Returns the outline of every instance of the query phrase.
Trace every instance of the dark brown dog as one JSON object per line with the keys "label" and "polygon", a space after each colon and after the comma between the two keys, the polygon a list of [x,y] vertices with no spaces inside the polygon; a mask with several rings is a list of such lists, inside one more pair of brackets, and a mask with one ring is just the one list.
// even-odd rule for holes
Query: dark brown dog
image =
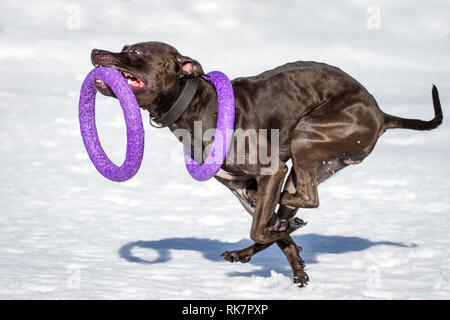
{"label": "dark brown dog", "polygon": [[[391,128],[402,128],[418,130],[430,130],[440,125],[443,117],[437,90],[433,85],[432,93],[435,115],[431,121],[405,119],[385,114],[379,108],[375,100],[361,84],[339,69],[322,63],[298,61],[281,66],[253,77],[238,78],[232,81],[235,96],[236,110],[235,128],[244,130],[275,129],[279,130],[278,148],[271,148],[274,144],[270,136],[265,140],[256,142],[268,146],[272,155],[277,154],[276,169],[267,174],[268,163],[264,164],[259,160],[255,163],[239,163],[234,159],[228,159],[215,178],[229,188],[253,217],[250,236],[255,243],[248,248],[223,253],[224,258],[229,261],[248,262],[252,255],[276,242],[287,258],[292,269],[295,282],[303,286],[308,280],[303,261],[299,255],[300,249],[289,235],[304,224],[302,220],[294,217],[299,208],[316,208],[319,204],[317,186],[333,174],[349,165],[360,163],[372,150],[381,134]],[[195,60],[182,55],[172,46],[158,42],[146,42],[124,47],[120,54],[94,49],[91,58],[94,65],[114,67],[122,72],[133,89],[140,106],[145,109],[157,120],[165,115],[180,95],[189,78],[202,77],[204,73],[200,64]],[[217,115],[217,99],[214,87],[206,81],[200,81],[195,95],[182,116],[169,126],[171,131],[182,128],[187,129],[192,136],[190,145],[194,145],[194,121],[202,121],[203,131],[216,127]],[[99,80],[96,87],[102,94],[115,96],[109,88]],[[284,184],[288,169],[285,163],[292,159],[292,168]],[[204,148],[212,141],[204,137],[201,142]],[[249,153],[247,149],[235,151],[233,158],[240,152]],[[239,144],[234,136],[234,146]],[[276,213],[276,204],[280,204]]]}

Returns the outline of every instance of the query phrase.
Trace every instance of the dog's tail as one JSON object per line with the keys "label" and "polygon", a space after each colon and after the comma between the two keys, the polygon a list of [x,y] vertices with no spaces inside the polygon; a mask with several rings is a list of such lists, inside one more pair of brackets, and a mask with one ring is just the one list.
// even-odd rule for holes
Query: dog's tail
{"label": "dog's tail", "polygon": [[432,90],[432,96],[435,115],[433,119],[429,121],[425,121],[416,119],[407,119],[394,116],[383,113],[384,125],[384,129],[401,128],[405,129],[422,130],[429,130],[433,129],[437,127],[442,123],[443,117],[438,91],[435,85],[433,85]]}

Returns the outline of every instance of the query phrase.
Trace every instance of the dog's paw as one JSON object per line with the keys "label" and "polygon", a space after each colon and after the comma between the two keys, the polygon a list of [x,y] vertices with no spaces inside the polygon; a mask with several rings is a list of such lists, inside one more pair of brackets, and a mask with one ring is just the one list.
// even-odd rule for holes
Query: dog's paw
{"label": "dog's paw", "polygon": [[299,287],[305,287],[307,284],[309,280],[309,276],[307,274],[304,270],[299,270],[294,276],[294,282],[296,285],[297,283]]}
{"label": "dog's paw", "polygon": [[237,262],[246,263],[250,261],[251,257],[250,255],[239,255],[239,251],[226,251],[220,255],[226,260],[233,263],[233,262]]}
{"label": "dog's paw", "polygon": [[276,231],[281,232],[288,231],[292,232],[306,225],[308,223],[299,218],[295,217],[296,218],[287,219],[283,219],[277,218],[273,225],[270,226],[266,229],[269,231]]}

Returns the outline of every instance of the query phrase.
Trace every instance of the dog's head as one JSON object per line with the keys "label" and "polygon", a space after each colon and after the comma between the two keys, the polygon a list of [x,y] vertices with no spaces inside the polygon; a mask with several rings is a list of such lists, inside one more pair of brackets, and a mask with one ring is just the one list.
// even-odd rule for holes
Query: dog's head
{"label": "dog's head", "polygon": [[[186,56],[181,55],[175,48],[167,44],[159,42],[145,42],[124,46],[121,52],[117,53],[97,49],[93,49],[91,55],[91,60],[95,67],[102,66],[109,67],[113,67],[120,71],[127,80],[135,95],[140,106],[147,109],[154,104],[162,103],[166,96],[170,101],[172,96],[176,97],[181,89],[180,79],[185,78],[197,77],[203,74],[203,70],[200,64],[195,60]],[[115,97],[114,93],[103,81],[97,80],[96,85],[97,90],[105,95]]]}

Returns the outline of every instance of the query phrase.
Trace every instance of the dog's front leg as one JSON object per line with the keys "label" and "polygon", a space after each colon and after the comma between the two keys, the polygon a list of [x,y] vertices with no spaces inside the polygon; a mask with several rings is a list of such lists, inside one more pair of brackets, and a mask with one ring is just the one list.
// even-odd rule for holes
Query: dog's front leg
{"label": "dog's front leg", "polygon": [[258,188],[256,198],[256,205],[254,213],[250,236],[252,240],[259,244],[265,244],[270,243],[287,236],[297,228],[290,227],[285,231],[282,232],[270,229],[269,225],[274,215],[275,208],[279,200],[281,190],[287,171],[287,167],[284,162],[280,162],[279,170],[274,175],[258,175],[257,180]]}

